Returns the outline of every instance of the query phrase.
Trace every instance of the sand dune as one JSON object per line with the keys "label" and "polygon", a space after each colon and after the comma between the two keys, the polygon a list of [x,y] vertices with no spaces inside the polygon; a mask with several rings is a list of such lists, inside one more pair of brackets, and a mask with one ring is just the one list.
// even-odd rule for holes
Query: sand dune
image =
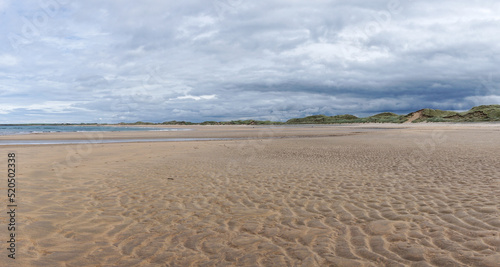
{"label": "sand dune", "polygon": [[[276,129],[240,127],[237,133],[218,128],[206,136],[226,131],[223,135],[257,137],[251,140],[205,141],[201,142],[102,144],[79,149],[76,145],[6,147],[1,151],[16,151],[19,162],[19,255],[15,262],[19,266],[498,266],[500,259],[500,169],[498,153],[500,146],[499,126],[485,127],[431,126],[425,125],[373,131],[360,131],[356,128],[337,130],[333,127]],[[10,261],[1,260],[0,266],[13,266]],[[207,128],[199,128],[194,135],[203,135]],[[286,138],[264,139],[265,135]]]}

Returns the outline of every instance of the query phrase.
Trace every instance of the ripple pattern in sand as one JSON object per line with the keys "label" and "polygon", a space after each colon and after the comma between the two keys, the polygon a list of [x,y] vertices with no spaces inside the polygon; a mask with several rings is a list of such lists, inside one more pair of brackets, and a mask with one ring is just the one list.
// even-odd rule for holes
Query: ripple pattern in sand
{"label": "ripple pattern in sand", "polygon": [[[243,147],[239,141],[214,142],[203,144],[156,144],[148,149],[153,157],[141,162],[134,161],[138,144],[121,145],[121,156],[98,155],[108,150],[95,149],[92,157],[79,164],[80,172],[61,177],[55,177],[50,184],[45,180],[31,180],[24,189],[26,218],[24,222],[25,233],[21,245],[27,248],[23,255],[28,266],[496,266],[500,260],[500,182],[500,169],[494,156],[498,147],[472,141],[462,146],[454,145],[458,138],[452,135],[446,142],[438,144],[432,153],[420,150],[415,143],[384,136],[361,138],[354,136],[300,140],[275,140],[263,144],[255,139]],[[30,173],[36,177],[54,177],[48,169],[46,173]],[[401,159],[415,160],[415,164],[400,165]]]}

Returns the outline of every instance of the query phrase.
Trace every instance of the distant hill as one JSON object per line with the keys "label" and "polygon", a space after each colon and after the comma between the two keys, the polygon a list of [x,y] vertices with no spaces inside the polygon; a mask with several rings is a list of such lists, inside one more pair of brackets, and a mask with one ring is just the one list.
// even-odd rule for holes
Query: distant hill
{"label": "distant hill", "polygon": [[423,109],[406,115],[407,119],[407,122],[415,122],[413,123],[422,122],[473,122],[496,121],[500,121],[500,105],[484,105],[480,106],[474,107],[468,111],[464,112],[458,112],[448,111],[429,109]]}
{"label": "distant hill", "polygon": [[475,122],[496,121],[500,121],[500,105],[484,105],[480,106],[474,107],[468,111],[462,112],[447,111],[431,109],[424,109],[410,113],[406,115],[399,115],[394,113],[386,112],[363,118],[359,118],[353,115],[348,114],[344,115],[331,116],[319,115],[308,116],[303,118],[296,118],[288,120],[285,124],[325,124],[348,123],[403,123],[434,122]]}
{"label": "distant hill", "polygon": [[361,119],[353,115],[346,114],[346,115],[327,116],[325,115],[316,115],[310,116],[303,118],[299,118],[291,119],[286,122],[288,124],[305,124],[303,123],[312,124],[320,124],[339,123],[355,121],[359,121]]}
{"label": "distant hill", "polygon": [[331,116],[321,115],[314,115],[301,118],[294,118],[284,122],[250,120],[222,121],[224,122],[211,121],[207,121],[200,123],[195,123],[183,121],[169,121],[161,123],[138,122],[132,123],[119,123],[123,125],[149,125],[153,124],[176,125],[271,125],[294,124],[329,124],[352,123],[407,123],[430,122],[477,122],[500,121],[500,105],[484,105],[475,107],[465,112],[446,111],[434,109],[423,109],[404,115],[400,115],[389,112],[384,112],[371,116],[362,118],[348,114]]}
{"label": "distant hill", "polygon": [[367,123],[371,122],[384,123],[401,123],[407,120],[404,115],[398,115],[394,113],[385,112],[364,118],[360,118],[349,114],[332,116],[318,115],[310,116],[303,118],[296,118],[288,120],[285,124],[326,124],[349,123]]}

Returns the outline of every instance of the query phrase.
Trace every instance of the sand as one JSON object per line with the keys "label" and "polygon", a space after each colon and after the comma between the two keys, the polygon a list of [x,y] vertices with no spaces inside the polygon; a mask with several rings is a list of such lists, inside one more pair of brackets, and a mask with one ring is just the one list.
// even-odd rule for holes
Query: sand
{"label": "sand", "polygon": [[[7,214],[3,211],[0,218],[1,257],[0,266],[500,266],[500,124],[452,124],[384,125],[277,127],[227,126],[198,126],[188,132],[179,132],[76,134],[46,134],[0,138],[5,139],[141,138],[188,137],[250,137],[246,140],[59,145],[0,146],[2,162],[6,162],[8,152],[15,152],[17,160],[18,191],[16,260],[7,259]],[[6,183],[3,178],[0,185],[2,209],[6,206]]]}

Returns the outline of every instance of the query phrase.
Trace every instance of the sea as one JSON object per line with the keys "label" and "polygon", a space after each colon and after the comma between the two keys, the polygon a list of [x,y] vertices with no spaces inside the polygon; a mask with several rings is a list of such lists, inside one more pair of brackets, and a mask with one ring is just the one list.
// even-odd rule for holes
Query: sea
{"label": "sea", "polygon": [[123,126],[115,127],[117,126],[107,126],[85,125],[15,125],[17,126],[9,125],[0,126],[0,135],[14,135],[25,134],[46,133],[69,132],[111,132],[134,131],[180,131],[187,130],[189,129],[166,128],[143,127]]}
{"label": "sea", "polygon": [[[136,131],[188,131],[192,129],[180,128],[159,128],[149,127],[117,126],[73,125],[69,125],[65,126],[59,125],[0,125],[0,136],[13,135],[26,135],[40,133],[74,132],[113,132]],[[159,138],[119,139],[89,138],[91,139],[67,140],[0,140],[0,146],[11,145],[44,145],[67,144],[92,144],[115,143],[142,142],[168,142],[191,141],[227,140],[230,138]]]}

